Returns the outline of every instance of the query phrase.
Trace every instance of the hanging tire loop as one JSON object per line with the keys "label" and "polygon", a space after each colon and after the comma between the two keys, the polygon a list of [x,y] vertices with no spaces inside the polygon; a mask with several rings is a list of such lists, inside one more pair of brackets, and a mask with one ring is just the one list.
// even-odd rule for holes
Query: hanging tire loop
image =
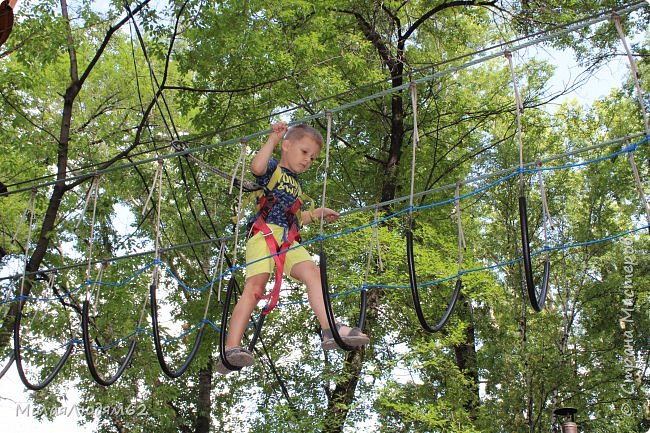
{"label": "hanging tire loop", "polygon": [[95,284],[97,288],[94,305],[96,306],[104,270],[108,263],[102,263],[96,277],[94,284],[91,281],[91,273],[92,251],[94,235],[94,227],[96,219],[97,199],[99,196],[99,176],[95,175],[86,195],[84,201],[84,205],[79,220],[74,229],[75,232],[79,227],[84,218],[88,205],[92,198],[93,204],[91,220],[89,226],[89,234],[87,240],[88,250],[87,254],[88,258],[86,272],[86,291],[85,298],[82,305],[81,317],[82,339],[84,350],[84,357],[92,378],[97,383],[103,386],[109,386],[116,382],[130,363],[135,351],[137,338],[134,336],[126,356],[123,361],[119,364],[115,374],[107,379],[103,378],[99,373],[92,352],[92,340],[89,329],[90,321],[90,287]]}
{"label": "hanging tire loop", "polygon": [[59,373],[68,359],[74,348],[73,340],[67,343],[67,349],[61,357],[51,373],[44,379],[40,382],[34,384],[30,382],[26,375],[22,361],[20,339],[20,329],[22,318],[22,314],[23,300],[21,299],[19,308],[15,318],[14,341],[14,356],[17,370],[22,383],[29,389],[33,391],[38,391],[48,386]]}
{"label": "hanging tire loop", "polygon": [[536,289],[533,275],[529,236],[528,223],[527,203],[525,195],[524,167],[523,154],[523,145],[521,121],[521,115],[524,109],[517,85],[516,77],[511,52],[506,50],[504,55],[508,60],[511,73],[516,105],[517,131],[517,136],[519,147],[519,157],[520,161],[519,174],[519,186],[520,190],[519,201],[519,216],[525,281],[530,304],[535,311],[539,312],[543,309],[548,290],[550,270],[550,261],[547,250],[545,260],[543,266],[543,279],[539,294]]}
{"label": "hanging tire loop", "polygon": [[[118,380],[130,364],[135,352],[137,341],[138,331],[143,320],[144,314],[146,310],[146,297],[145,299],[135,331],[127,353],[118,366],[116,372],[108,378],[103,378],[98,371],[92,352],[93,345],[89,330],[90,320],[90,301],[88,298],[83,301],[81,318],[82,338],[84,349],[84,356],[90,373],[94,381],[100,385],[108,387]],[[108,264],[104,263],[98,273],[96,280],[98,287],[101,283],[103,270]],[[93,305],[97,306],[97,296]],[[97,347],[101,350],[104,351],[101,347]]]}
{"label": "hanging tire loop", "polygon": [[448,305],[441,319],[433,326],[428,323],[423,312],[417,286],[417,280],[414,262],[413,251],[413,236],[411,230],[407,228],[406,235],[407,259],[409,278],[409,282],[411,289],[414,306],[420,324],[425,331],[432,333],[441,331],[449,319],[458,300],[462,286],[462,280],[460,276],[456,279],[455,287]]}
{"label": "hanging tire loop", "polygon": [[187,370],[197,353],[201,343],[203,334],[205,327],[203,323],[199,329],[195,338],[195,340],[191,350],[183,364],[176,370],[172,370],[165,361],[163,352],[157,314],[157,309],[156,290],[157,282],[150,285],[151,311],[152,327],[154,344],[158,361],[164,373],[171,378],[178,378]]}
{"label": "hanging tire loop", "polygon": [[411,82],[409,86],[413,113],[413,129],[412,150],[411,173],[411,182],[409,198],[409,212],[405,228],[406,247],[407,265],[410,287],[415,311],[421,326],[426,331],[432,333],[439,332],[447,322],[452,313],[459,296],[462,285],[461,276],[462,248],[464,248],[464,240],[460,217],[460,209],[458,197],[459,187],[457,183],[456,194],[456,209],[459,233],[459,271],[454,290],[451,298],[445,312],[442,317],[435,325],[431,326],[427,321],[423,312],[417,284],[417,277],[415,265],[413,241],[413,204],[416,162],[416,151],[419,144],[419,135],[417,123],[417,88],[415,82]]}
{"label": "hanging tire loop", "polygon": [[[327,265],[327,256],[324,247],[323,235],[324,217],[321,212],[319,235],[320,240],[319,263],[323,301],[327,319],[333,339],[342,350],[351,351],[359,350],[361,348],[351,346],[345,343],[338,330],[336,317],[333,310],[329,287]],[[323,190],[321,200],[321,207],[325,207],[327,180],[329,169],[329,152],[331,139],[332,111],[326,111],[327,126],[326,143],[326,151],[324,173]],[[363,329],[365,323],[367,299],[367,289],[362,289],[360,297],[360,312],[357,327]]]}
{"label": "hanging tire loop", "polygon": [[178,369],[172,370],[165,360],[163,351],[158,318],[158,308],[156,292],[160,281],[160,236],[161,216],[162,194],[163,172],[163,159],[158,159],[158,169],[155,174],[150,194],[143,209],[143,213],[146,212],[147,203],[152,196],[158,182],[158,193],[157,203],[155,211],[155,220],[154,224],[155,236],[155,253],[152,282],[149,293],[150,298],[151,318],[154,345],[157,358],[163,372],[170,378],[178,378],[188,369],[196,355],[200,346],[205,328],[205,316],[198,331],[193,345],[186,359]]}
{"label": "hanging tire loop", "polygon": [[93,379],[97,383],[103,386],[109,386],[116,382],[130,364],[135,351],[137,340],[137,331],[133,337],[126,356],[118,367],[114,375],[106,379],[102,378],[97,369],[92,353],[92,345],[89,330],[89,300],[84,300],[82,308],[82,319],[81,323],[82,331],[82,338],[84,349],[84,354],[89,371]]}
{"label": "hanging tire loop", "polygon": [[32,228],[34,220],[36,195],[37,191],[33,190],[29,204],[28,233],[27,240],[24,251],[24,272],[21,279],[20,294],[20,299],[18,302],[18,307],[15,318],[13,338],[14,348],[14,359],[19,376],[23,384],[29,389],[33,391],[37,391],[44,388],[52,382],[54,378],[58,375],[74,349],[74,345],[73,341],[68,342],[66,350],[57,363],[51,373],[40,382],[36,383],[31,383],[25,372],[21,352],[22,348],[20,340],[20,331],[22,319],[22,312],[25,304],[24,293],[26,275],[28,260],[28,251],[31,240]]}

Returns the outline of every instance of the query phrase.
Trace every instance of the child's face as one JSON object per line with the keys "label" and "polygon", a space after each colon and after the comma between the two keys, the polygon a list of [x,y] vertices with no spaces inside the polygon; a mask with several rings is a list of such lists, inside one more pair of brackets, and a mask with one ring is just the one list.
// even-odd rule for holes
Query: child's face
{"label": "child's face", "polygon": [[297,174],[302,173],[309,169],[315,158],[320,154],[321,148],[317,142],[312,138],[308,136],[304,136],[299,139],[284,140],[282,144],[282,165]]}

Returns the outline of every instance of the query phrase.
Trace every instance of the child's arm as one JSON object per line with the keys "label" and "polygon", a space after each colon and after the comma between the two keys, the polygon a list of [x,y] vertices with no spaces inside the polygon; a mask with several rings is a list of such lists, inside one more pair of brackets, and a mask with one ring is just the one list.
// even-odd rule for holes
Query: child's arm
{"label": "child's arm", "polygon": [[313,212],[307,211],[302,211],[301,215],[302,217],[303,225],[309,224],[315,222],[319,222],[322,217],[326,222],[330,223],[336,221],[339,217],[339,213],[331,209],[327,208],[318,208],[313,210]]}
{"label": "child's arm", "polygon": [[272,125],[272,132],[266,142],[255,155],[251,163],[251,171],[256,176],[263,176],[266,172],[269,161],[275,148],[281,141],[288,128],[287,122],[279,122]]}

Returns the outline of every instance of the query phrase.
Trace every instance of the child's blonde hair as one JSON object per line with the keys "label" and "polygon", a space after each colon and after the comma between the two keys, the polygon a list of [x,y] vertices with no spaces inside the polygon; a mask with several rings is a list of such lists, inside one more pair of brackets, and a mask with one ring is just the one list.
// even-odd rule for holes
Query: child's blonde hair
{"label": "child's blonde hair", "polygon": [[323,145],[323,138],[320,132],[314,128],[306,124],[302,123],[290,127],[285,135],[284,140],[299,140],[306,136],[313,139],[318,145],[321,149]]}

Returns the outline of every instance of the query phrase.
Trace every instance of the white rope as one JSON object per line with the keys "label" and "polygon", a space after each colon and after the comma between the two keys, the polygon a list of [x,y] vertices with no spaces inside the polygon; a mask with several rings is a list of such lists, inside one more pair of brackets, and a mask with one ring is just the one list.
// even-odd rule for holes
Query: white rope
{"label": "white rope", "polygon": [[[235,182],[236,177],[241,165],[244,166],[245,161],[246,157],[247,148],[245,144],[247,140],[243,139],[241,141],[242,144],[240,154],[234,169],[230,180],[230,184],[228,194],[231,195]],[[244,173],[243,169],[241,173]],[[241,181],[240,183],[240,189],[241,187]]]}
{"label": "white rope", "polygon": [[[139,328],[144,319],[144,317],[149,300],[149,296],[145,293],[144,298],[143,307],[142,307],[138,321],[135,328]],[[139,333],[138,331],[134,336],[136,339]]]}
{"label": "white rope", "polygon": [[[154,230],[155,232],[155,242],[154,255],[155,263],[153,269],[153,283],[157,289],[159,281],[159,271],[160,249],[160,233],[161,215],[162,195],[163,173],[163,159],[158,159],[158,167],[154,181],[154,185],[158,182],[158,195],[157,204],[155,212]],[[154,186],[152,186],[151,192],[153,192]]]}
{"label": "white rope", "polygon": [[[102,283],[104,270],[109,266],[109,262],[105,261],[100,264],[97,274],[94,285],[95,286],[95,290],[92,296],[93,302],[93,316],[97,316],[97,305],[99,301],[100,288]],[[87,299],[88,301],[88,296]]]}
{"label": "white rope", "polygon": [[[54,298],[54,290],[53,290],[55,278],[55,273],[51,273],[47,281],[45,289],[41,296],[46,299]],[[31,319],[30,318],[28,329],[30,329],[38,317],[41,310],[34,309]]]}
{"label": "white rope", "polygon": [[[215,280],[217,275],[222,276],[223,274],[223,268],[225,260],[225,244],[226,244],[225,240],[221,240],[219,252],[217,258],[215,265],[210,287],[210,291],[214,285]],[[217,292],[218,294],[218,302],[221,302],[221,292],[222,288],[223,278],[219,278],[219,284]]]}
{"label": "white rope", "polygon": [[21,298],[24,292],[24,284],[25,282],[28,263],[28,256],[29,246],[31,242],[32,229],[34,217],[35,212],[36,190],[32,190],[32,196],[28,204],[29,206],[28,231],[27,239],[26,243],[24,247],[24,267],[23,274],[21,278],[20,293]]}
{"label": "white rope", "polygon": [[416,154],[416,150],[419,144],[419,135],[417,123],[417,86],[415,82],[411,80],[410,86],[409,84],[412,109],[413,113],[413,123],[412,146],[411,176],[411,181],[409,199],[409,219],[412,214],[414,193],[415,175]]}
{"label": "white rope", "polygon": [[25,221],[29,212],[34,206],[35,198],[37,193],[37,189],[33,189],[30,198],[26,204],[25,208],[22,214],[18,224],[14,235],[11,240],[12,244],[16,242],[21,228]]}
{"label": "white rope", "polygon": [[460,274],[462,270],[463,255],[463,251],[466,250],[466,245],[462,223],[461,217],[460,196],[460,190],[462,183],[456,183],[455,198],[455,212],[457,221],[458,237],[458,273]]}
{"label": "white rope", "polygon": [[383,265],[381,253],[381,246],[379,241],[378,228],[378,224],[376,223],[378,220],[378,209],[375,209],[375,224],[373,224],[373,229],[371,234],[369,238],[368,249],[368,257],[366,269],[363,284],[367,283],[370,272],[371,265],[373,260],[373,251],[376,243],[377,248],[378,264],[380,272],[383,272]]}
{"label": "white rope", "polygon": [[[51,273],[48,278],[48,279],[46,287],[46,296],[44,297],[54,297],[54,284],[56,277],[56,273]],[[51,293],[51,296],[48,295]]]}
{"label": "white rope", "polygon": [[636,163],[635,164],[634,153],[632,152],[628,152],[628,160],[631,166],[633,174],[639,195],[644,207],[649,224],[650,222],[650,204],[645,194]]}
{"label": "white rope", "polygon": [[524,168],[523,149],[523,145],[521,121],[521,115],[524,110],[524,108],[518,88],[515,71],[512,59],[512,53],[509,51],[505,51],[504,54],[508,61],[511,74],[515,98],[516,110],[517,128],[516,132],[519,146],[520,185],[520,193],[523,194],[524,182],[523,170]]}
{"label": "white rope", "polygon": [[160,173],[162,169],[162,162],[163,160],[159,158],[157,161],[158,163],[158,169],[154,175],[151,187],[147,198],[144,203],[141,215],[144,216],[146,213],[149,202],[152,198],[157,183],[160,177],[160,182],[162,185],[162,177]]}
{"label": "white rope", "polygon": [[[327,111],[325,115],[327,127],[326,128],[326,143],[325,148],[326,152],[325,157],[325,164],[323,178],[323,190],[321,200],[321,207],[325,208],[326,195],[328,175],[329,169],[329,154],[331,138],[332,116],[332,111]],[[320,219],[319,235],[322,237],[323,233],[324,221],[324,212],[321,212]]]}
{"label": "white rope", "polygon": [[[544,179],[544,171],[540,170],[538,173],[539,177],[540,197],[541,195],[543,213],[545,220],[548,224],[549,228],[554,228],[554,224],[550,213],[550,209],[548,203]],[[547,240],[546,225],[544,227],[544,233],[545,241]],[[543,163],[538,162],[537,166],[541,169]]]}
{"label": "white rope", "polygon": [[95,181],[99,175],[96,173],[93,177],[93,180],[88,188],[84,198],[84,205],[79,217],[79,218],[73,230],[76,231],[79,227],[86,213],[90,197],[93,192],[95,185]]}
{"label": "white rope", "polygon": [[612,19],[613,20],[622,42],[622,44],[626,52],[632,76],[636,90],[638,101],[639,101],[644,123],[646,134],[650,134],[650,122],[645,108],[644,97],[639,81],[640,74],[639,74],[636,62],[627,43],[626,37],[623,30],[619,15],[613,12]]}
{"label": "white rope", "polygon": [[[240,183],[238,198],[237,202],[236,219],[234,237],[233,257],[233,261],[232,265],[235,266],[237,262],[237,252],[239,232],[239,222],[242,216],[243,208],[243,182]],[[242,147],[241,153],[242,157],[241,172],[242,180],[245,173],[246,164],[245,163],[247,151],[247,139],[242,139],[240,143]]]}
{"label": "white rope", "polygon": [[[201,321],[205,321],[207,317],[212,295],[212,290],[208,290],[208,299],[207,299],[203,317]],[[232,279],[232,276],[231,277]]]}

